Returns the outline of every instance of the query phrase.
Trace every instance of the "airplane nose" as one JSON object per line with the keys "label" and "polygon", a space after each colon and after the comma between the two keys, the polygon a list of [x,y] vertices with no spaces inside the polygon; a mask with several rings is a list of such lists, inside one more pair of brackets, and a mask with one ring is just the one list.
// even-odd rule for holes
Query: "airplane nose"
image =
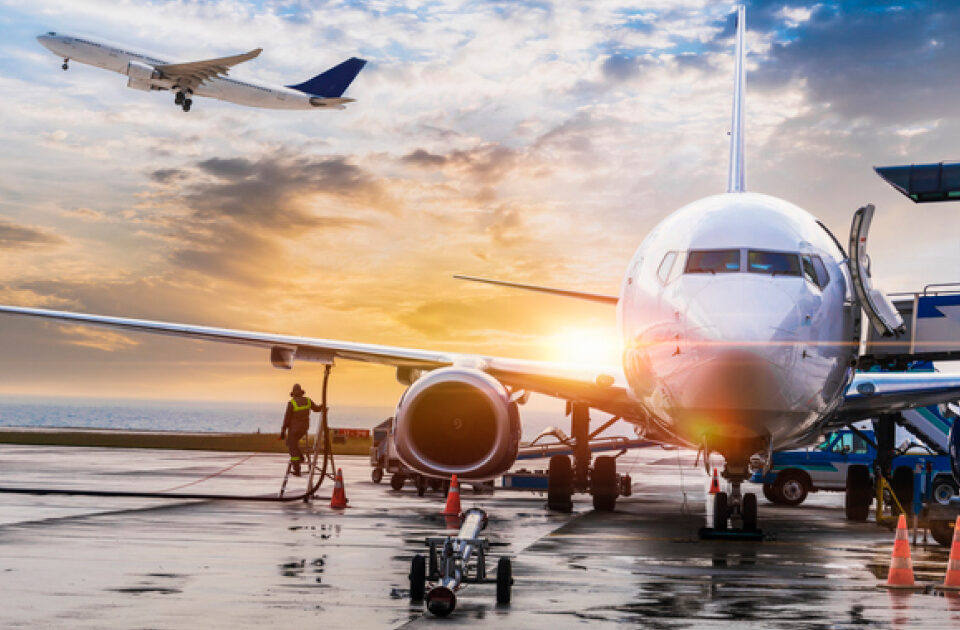
{"label": "airplane nose", "polygon": [[803,395],[792,373],[797,361],[801,316],[794,298],[776,282],[785,279],[752,278],[743,273],[736,278],[714,278],[690,297],[685,319],[688,360],[683,376],[684,386],[677,390],[680,406],[709,422],[714,430],[733,436],[760,436],[769,434],[773,423],[782,421],[794,412]]}

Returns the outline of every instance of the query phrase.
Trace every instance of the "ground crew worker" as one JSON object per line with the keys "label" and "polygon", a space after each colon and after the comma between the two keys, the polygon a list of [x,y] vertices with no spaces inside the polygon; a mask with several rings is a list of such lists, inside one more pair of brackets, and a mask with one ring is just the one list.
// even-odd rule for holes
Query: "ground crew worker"
{"label": "ground crew worker", "polygon": [[309,398],[305,396],[305,392],[299,384],[295,384],[290,394],[292,398],[287,404],[280,435],[280,440],[285,440],[288,448],[293,475],[301,476],[301,463],[303,459],[303,454],[299,445],[300,440],[309,430],[310,410],[320,412],[324,407],[315,403]]}

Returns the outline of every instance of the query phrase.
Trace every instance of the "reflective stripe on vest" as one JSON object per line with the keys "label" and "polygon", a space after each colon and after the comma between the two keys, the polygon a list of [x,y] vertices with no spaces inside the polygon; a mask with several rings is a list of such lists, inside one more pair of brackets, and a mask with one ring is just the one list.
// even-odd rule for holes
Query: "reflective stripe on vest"
{"label": "reflective stripe on vest", "polygon": [[311,408],[312,402],[310,398],[305,398],[306,402],[303,406],[299,406],[294,398],[291,398],[290,403],[292,407],[295,412],[299,412]]}

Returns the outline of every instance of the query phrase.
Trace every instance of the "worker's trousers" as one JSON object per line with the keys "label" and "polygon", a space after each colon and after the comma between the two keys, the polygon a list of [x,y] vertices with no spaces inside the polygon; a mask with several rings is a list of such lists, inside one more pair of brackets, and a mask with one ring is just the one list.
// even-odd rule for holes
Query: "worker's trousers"
{"label": "worker's trousers", "polygon": [[300,448],[299,442],[309,430],[309,423],[295,424],[289,427],[286,439],[286,443],[290,455],[291,461],[298,462],[303,461],[303,454]]}

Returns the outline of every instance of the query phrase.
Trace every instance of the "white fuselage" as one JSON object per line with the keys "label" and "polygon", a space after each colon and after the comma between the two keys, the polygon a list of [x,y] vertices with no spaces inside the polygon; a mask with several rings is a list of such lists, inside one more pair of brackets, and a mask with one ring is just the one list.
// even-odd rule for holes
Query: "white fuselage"
{"label": "white fuselage", "polygon": [[[175,63],[148,53],[124,49],[114,44],[88,38],[62,34],[52,35],[47,34],[37,38],[41,44],[55,54],[64,58],[126,75],[131,62],[151,67]],[[192,90],[194,94],[252,107],[276,109],[317,109],[311,102],[311,96],[294,89],[230,77],[209,78]],[[135,85],[131,82],[130,87],[148,90],[170,90],[176,87],[172,81],[159,78]]]}
{"label": "white fuselage", "polygon": [[[631,394],[662,428],[688,444],[720,450],[738,440],[753,444],[764,440],[777,450],[810,440],[828,414],[839,404],[853,374],[852,363],[857,355],[855,311],[848,300],[849,281],[843,255],[829,234],[809,213],[781,199],[754,193],[726,193],[695,201],[668,216],[646,237],[632,259],[621,288],[618,319],[624,341],[624,369]],[[809,272],[815,261],[821,272]]]}

